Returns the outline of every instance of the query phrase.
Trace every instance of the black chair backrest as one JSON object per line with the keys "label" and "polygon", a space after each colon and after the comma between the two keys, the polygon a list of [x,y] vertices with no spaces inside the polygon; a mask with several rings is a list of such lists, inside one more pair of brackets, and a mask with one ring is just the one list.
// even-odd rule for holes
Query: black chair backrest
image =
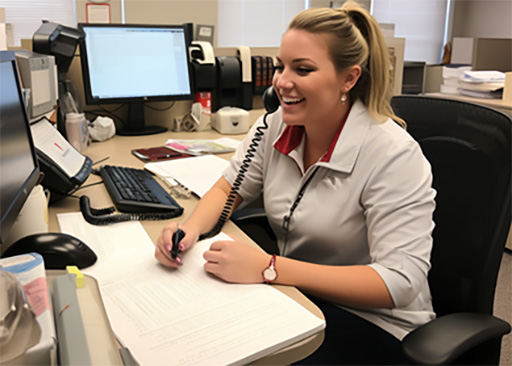
{"label": "black chair backrest", "polygon": [[404,95],[392,97],[392,106],[396,114],[407,122],[407,130],[420,145],[432,168],[434,180],[433,185],[437,192],[434,220],[436,225],[433,234],[432,268],[429,274],[429,281],[432,293],[434,308],[438,316],[456,312],[478,312],[492,314],[496,282],[502,255],[511,223],[511,194],[512,120],[510,116],[490,108],[460,101],[440,98]]}

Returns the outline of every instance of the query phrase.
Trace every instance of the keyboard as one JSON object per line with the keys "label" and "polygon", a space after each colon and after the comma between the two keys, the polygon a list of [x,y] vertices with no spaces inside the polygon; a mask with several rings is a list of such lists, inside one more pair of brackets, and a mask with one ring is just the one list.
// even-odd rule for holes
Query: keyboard
{"label": "keyboard", "polygon": [[161,186],[147,170],[109,165],[105,165],[100,169],[100,173],[108,192],[116,207],[120,212],[139,213],[162,213],[175,212],[181,214],[183,209]]}

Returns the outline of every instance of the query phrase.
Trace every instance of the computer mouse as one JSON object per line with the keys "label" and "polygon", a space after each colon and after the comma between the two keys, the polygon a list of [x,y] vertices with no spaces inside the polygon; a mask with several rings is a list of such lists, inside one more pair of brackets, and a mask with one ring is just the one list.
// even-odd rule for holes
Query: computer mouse
{"label": "computer mouse", "polygon": [[77,238],[71,235],[63,233],[40,233],[21,238],[8,247],[2,255],[2,257],[8,257],[33,252],[37,252],[43,257],[46,269],[65,269],[67,265],[74,265],[81,269],[88,267],[95,263],[97,259],[96,255],[90,247]]}

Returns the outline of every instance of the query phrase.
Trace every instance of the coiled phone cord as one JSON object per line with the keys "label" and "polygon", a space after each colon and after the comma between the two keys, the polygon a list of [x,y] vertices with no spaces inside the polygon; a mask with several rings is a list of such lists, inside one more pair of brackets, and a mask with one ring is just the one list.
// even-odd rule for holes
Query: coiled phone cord
{"label": "coiled phone cord", "polygon": [[183,210],[179,210],[171,212],[147,213],[137,213],[113,214],[115,211],[114,207],[111,207],[99,209],[95,209],[90,206],[90,198],[84,195],[80,197],[79,201],[82,214],[85,220],[92,225],[101,226],[122,222],[134,220],[168,220],[180,216],[183,212]]}
{"label": "coiled phone cord", "polygon": [[275,112],[280,105],[279,100],[272,87],[270,87],[263,93],[263,102],[266,112],[263,119],[263,125],[256,128],[256,132],[246,152],[246,153],[227,199],[220,216],[217,222],[211,230],[199,236],[199,240],[210,238],[218,234],[230,216],[232,210],[236,195],[239,190],[244,179],[250,163],[255,155],[256,149],[263,138],[264,131],[268,129],[267,119],[268,115]]}
{"label": "coiled phone cord", "polygon": [[263,120],[263,125],[256,128],[256,132],[246,152],[246,154],[239,169],[237,176],[235,179],[220,216],[217,222],[211,230],[199,236],[199,240],[202,240],[213,237],[219,233],[226,222],[229,218],[234,204],[236,195],[239,190],[247,172],[249,167],[249,164],[255,156],[256,149],[263,138],[264,132],[268,127],[266,120],[268,113],[266,113]]}

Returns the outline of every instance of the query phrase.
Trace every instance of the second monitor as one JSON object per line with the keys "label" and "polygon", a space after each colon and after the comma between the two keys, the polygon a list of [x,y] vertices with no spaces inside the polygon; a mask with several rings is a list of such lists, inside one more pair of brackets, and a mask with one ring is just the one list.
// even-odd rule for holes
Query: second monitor
{"label": "second monitor", "polygon": [[144,102],[193,99],[193,89],[186,31],[183,25],[136,25],[114,24],[79,24],[79,28],[86,35],[80,46],[81,59],[85,96],[87,104],[119,103],[129,103],[128,120],[123,128],[116,132],[121,135],[143,135],[159,133],[165,131],[165,127],[155,126],[146,126],[144,119]]}

